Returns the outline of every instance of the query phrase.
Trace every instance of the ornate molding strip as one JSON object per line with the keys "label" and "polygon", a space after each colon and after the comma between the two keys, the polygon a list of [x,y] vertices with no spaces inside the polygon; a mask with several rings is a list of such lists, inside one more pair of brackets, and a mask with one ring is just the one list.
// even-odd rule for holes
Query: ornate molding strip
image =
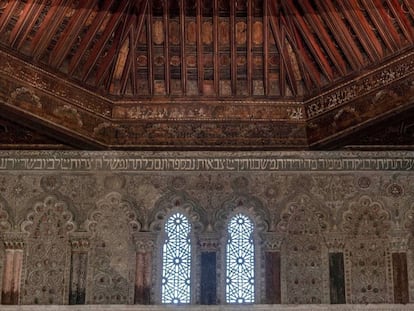
{"label": "ornate molding strip", "polygon": [[154,102],[140,101],[124,105],[115,105],[113,111],[113,118],[121,120],[160,120],[183,121],[206,121],[231,120],[270,121],[305,121],[305,110],[301,102],[284,101],[262,100],[253,101],[249,100],[228,100],[224,101],[215,99],[217,100],[211,101],[198,100],[194,103],[187,100],[171,100],[170,102],[154,100]]}
{"label": "ornate molding strip", "polygon": [[[285,100],[269,100],[264,98],[256,100],[247,99],[223,100],[215,98],[207,100],[203,99],[195,101],[186,98],[166,99],[162,97],[148,100],[143,99],[126,101],[106,98],[67,81],[0,50],[0,74],[8,79],[22,83],[22,88],[31,87],[65,102],[75,110],[80,108],[104,117],[110,117],[123,120],[167,120],[171,121],[184,120],[204,121],[213,120],[259,120],[273,121],[280,120],[305,121],[305,111],[301,101]],[[187,109],[190,104],[192,109]]]}
{"label": "ornate molding strip", "polygon": [[[96,113],[105,117],[111,117],[115,119],[152,120],[168,120],[172,121],[183,120],[269,120],[273,121],[280,120],[303,121],[317,116],[335,108],[346,104],[407,77],[413,76],[414,68],[414,51],[390,61],[382,66],[371,71],[356,80],[352,80],[305,101],[277,100],[223,100],[214,99],[210,101],[202,100],[195,104],[187,99],[167,100],[162,98],[154,100],[121,101],[113,100],[99,95],[71,83],[0,50],[0,74],[52,95],[74,106]],[[182,109],[191,104],[193,109]]]}
{"label": "ornate molding strip", "polygon": [[71,105],[80,107],[106,117],[110,117],[112,112],[112,104],[105,98],[77,86],[57,76],[51,74],[46,71],[34,66],[0,50],[0,75],[25,84],[27,86],[29,86],[65,101]]}
{"label": "ornate molding strip", "polygon": [[[194,102],[190,97],[174,98],[157,97],[147,98],[133,98],[128,101],[102,96],[28,63],[0,50],[0,108],[31,116],[87,143],[114,148],[121,147],[149,147],[172,148],[218,146],[225,148],[255,147],[278,148],[290,146],[305,147],[312,143],[318,142],[358,124],[400,106],[406,99],[405,95],[398,96],[392,101],[393,105],[380,101],[388,94],[382,89],[393,86],[402,81],[410,87],[414,81],[414,50],[390,60],[382,66],[365,74],[360,78],[345,82],[341,86],[329,89],[324,93],[305,102],[300,98],[293,99],[239,98],[234,99],[210,98],[198,99]],[[365,97],[374,97],[376,106],[375,110],[360,101]],[[326,119],[317,121],[317,117]]]}
{"label": "ornate molding strip", "polygon": [[359,171],[414,171],[414,152],[296,152],[231,153],[211,153],[207,155],[200,153],[184,152],[174,154],[170,153],[132,152],[72,152],[68,151],[58,152],[51,151],[33,152],[6,151],[0,153],[0,171],[14,170],[19,171],[102,171],[125,172],[184,171],[244,171],[248,172],[259,171]]}
{"label": "ornate molding strip", "polygon": [[307,116],[309,118],[313,118],[326,112],[351,102],[361,97],[366,96],[375,91],[377,91],[398,81],[408,77],[412,76],[414,82],[414,51],[411,52],[388,63],[362,76],[356,80],[352,80],[313,98],[305,101]]}

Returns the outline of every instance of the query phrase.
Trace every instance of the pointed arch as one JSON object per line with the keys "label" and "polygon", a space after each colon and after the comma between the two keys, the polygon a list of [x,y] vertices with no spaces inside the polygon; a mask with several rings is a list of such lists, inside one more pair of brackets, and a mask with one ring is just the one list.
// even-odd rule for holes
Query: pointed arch
{"label": "pointed arch", "polygon": [[[218,287],[218,293],[222,293],[220,298],[228,303],[258,303],[263,283],[260,277],[264,266],[261,254],[260,241],[260,234],[268,231],[268,224],[266,219],[270,219],[270,213],[257,198],[236,192],[228,200],[223,203],[221,208],[215,213],[215,227],[217,231],[222,233],[220,256],[221,257],[220,280]],[[243,256],[237,256],[237,254],[243,254]]]}
{"label": "pointed arch", "polygon": [[[150,231],[158,232],[158,255],[157,266],[161,267],[154,276],[153,282],[156,295],[155,300],[158,303],[190,303],[195,301],[196,294],[198,287],[191,285],[188,298],[187,287],[185,296],[177,296],[174,292],[175,290],[180,291],[179,286],[171,291],[169,285],[165,288],[166,276],[163,268],[174,263],[168,260],[170,253],[169,251],[175,247],[177,255],[183,256],[191,260],[184,265],[189,273],[189,275],[173,278],[177,284],[189,283],[190,284],[198,284],[199,275],[195,273],[195,261],[190,259],[198,256],[195,240],[195,236],[204,231],[207,216],[204,210],[184,192],[181,191],[171,192],[160,198],[150,216]],[[180,264],[174,265],[175,269],[183,269],[180,259]],[[177,245],[185,246],[179,252]],[[178,220],[182,221],[179,225],[173,223]],[[167,289],[168,295],[164,294]],[[179,253],[185,249],[185,252]]]}
{"label": "pointed arch", "polygon": [[258,199],[256,197],[240,194],[237,193],[223,203],[221,208],[217,210],[214,221],[215,229],[219,232],[226,230],[229,219],[233,216],[238,213],[244,213],[249,216],[254,223],[257,232],[267,232],[269,228],[269,224],[268,222],[271,218],[269,210],[263,206],[262,202]]}
{"label": "pointed arch", "polygon": [[150,231],[157,232],[162,231],[166,220],[171,214],[174,211],[180,211],[184,213],[189,219],[192,224],[193,231],[198,233],[203,232],[206,225],[207,215],[204,209],[201,208],[198,203],[191,198],[184,192],[171,192],[160,198],[156,203],[154,208],[149,216],[150,226],[149,224]]}

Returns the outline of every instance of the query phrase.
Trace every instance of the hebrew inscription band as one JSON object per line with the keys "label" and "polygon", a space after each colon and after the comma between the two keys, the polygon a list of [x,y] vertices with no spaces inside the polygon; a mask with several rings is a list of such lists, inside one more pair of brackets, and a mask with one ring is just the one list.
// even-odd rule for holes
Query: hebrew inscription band
{"label": "hebrew inscription band", "polygon": [[346,153],[342,152],[340,156],[334,158],[335,153],[290,153],[238,154],[231,155],[226,153],[206,157],[195,154],[188,154],[184,153],[172,156],[168,154],[129,153],[128,155],[114,152],[104,156],[98,153],[90,152],[79,153],[63,152],[44,154],[33,152],[20,152],[19,154],[11,152],[0,152],[0,171],[12,170],[43,171],[122,171],[230,171],[385,171],[414,171],[414,153],[406,152],[370,153],[358,152]]}

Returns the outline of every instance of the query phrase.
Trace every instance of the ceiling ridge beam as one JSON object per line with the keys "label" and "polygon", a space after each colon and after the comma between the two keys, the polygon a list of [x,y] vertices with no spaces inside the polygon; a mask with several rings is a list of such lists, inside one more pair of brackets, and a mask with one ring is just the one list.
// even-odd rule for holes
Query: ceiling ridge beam
{"label": "ceiling ridge beam", "polygon": [[70,75],[73,75],[86,51],[99,29],[102,25],[107,15],[115,0],[105,0],[103,6],[94,19],[92,24],[83,38],[76,53],[73,57],[69,65],[68,71]]}
{"label": "ceiling ridge beam", "polygon": [[170,45],[169,32],[169,26],[168,22],[169,18],[169,5],[168,0],[163,0],[164,5],[163,16],[164,32],[165,30],[164,41],[164,58],[165,56],[164,65],[164,71],[165,69],[164,75],[165,93],[170,96],[171,87],[170,58],[170,48],[169,43]]}
{"label": "ceiling ridge beam", "polygon": [[[116,28],[114,31],[114,41],[109,49],[103,57],[99,67],[97,68],[97,72],[95,80],[98,87],[106,77],[107,80],[107,84],[106,88],[108,91],[113,80],[113,75],[115,70],[116,62],[114,64],[114,61],[117,54],[119,58],[119,53],[126,41],[131,30],[134,26],[134,24],[136,17],[131,11],[127,19],[122,21]],[[107,75],[110,71],[109,76]]]}
{"label": "ceiling ridge beam", "polygon": [[236,15],[235,1],[229,1],[230,3],[230,33],[231,31],[230,38],[230,50],[231,58],[230,56],[231,62],[230,61],[231,69],[231,94],[234,95],[237,93],[237,64],[236,59],[237,55],[236,46],[236,24],[235,13]]}
{"label": "ceiling ridge beam", "polygon": [[311,86],[310,81],[312,81],[319,89],[322,85],[321,80],[321,76],[320,72],[314,64],[305,50],[305,46],[298,29],[293,25],[293,21],[290,19],[286,20],[286,19],[282,17],[285,25],[291,31],[286,33],[287,38],[288,38],[290,43],[294,49],[301,65],[302,69],[302,76],[310,78],[309,79],[305,78],[305,84],[306,82],[309,90],[311,90]]}
{"label": "ceiling ridge beam", "polygon": [[280,86],[280,91],[282,96],[285,96],[286,88],[286,79],[287,79],[295,96],[298,92],[298,89],[295,77],[291,60],[286,47],[285,42],[286,34],[285,27],[283,27],[281,22],[282,16],[279,16],[279,20],[276,20],[277,12],[275,5],[269,4],[270,22],[271,28],[273,31],[274,38],[278,49],[280,54],[280,64],[281,62],[280,71],[281,69],[280,75],[283,77],[279,80]]}
{"label": "ceiling ridge beam", "polygon": [[218,0],[214,0],[213,5],[213,43],[214,59],[214,63],[213,67],[214,73],[213,81],[214,86],[215,94],[220,94],[220,68],[219,45],[219,11],[219,2]]}
{"label": "ceiling ridge beam", "polygon": [[385,10],[383,4],[377,0],[365,0],[363,3],[368,13],[378,32],[388,49],[390,49],[393,53],[397,50],[400,45],[400,41],[399,36],[395,29],[394,25],[390,21],[388,15],[384,16],[385,12],[383,11]]}
{"label": "ceiling ridge beam", "polygon": [[63,39],[59,40],[53,50],[52,50],[49,64],[53,67],[59,67],[62,63],[70,50],[74,42],[76,41],[84,23],[90,15],[90,11],[94,6],[97,0],[87,0],[84,8],[76,10],[76,13],[72,16],[70,21],[62,36]]}
{"label": "ceiling ridge beam", "polygon": [[12,17],[14,11],[17,9],[20,2],[18,1],[12,1],[10,2],[9,2],[3,13],[0,16],[0,33],[4,31],[9,22],[11,17]]}
{"label": "ceiling ridge beam", "polygon": [[[142,6],[138,8],[140,14],[137,22],[135,22],[136,16],[131,13],[131,16],[123,23],[122,31],[120,35],[115,36],[115,40],[103,60],[98,70],[96,77],[96,84],[99,85],[101,84],[111,67],[111,64],[113,64],[115,57],[123,45],[127,37],[125,36],[128,34],[136,27],[136,32],[133,38],[130,42],[130,54],[132,49],[136,49],[135,48],[137,44],[145,22],[148,5],[148,0],[143,0],[145,1],[141,1]],[[113,70],[110,78],[109,76],[109,81],[112,81]]]}
{"label": "ceiling ridge beam", "polygon": [[264,12],[263,31],[264,35],[263,48],[263,53],[264,57],[263,58],[264,80],[264,95],[268,97],[270,89],[269,84],[270,86],[269,77],[269,39],[270,32],[269,21],[269,5],[268,1],[274,1],[272,0],[265,0],[263,1],[264,7]]}
{"label": "ceiling ridge beam", "polygon": [[121,17],[127,9],[129,4],[130,4],[130,0],[121,0],[121,1],[117,8],[116,12],[113,13],[110,19],[106,25],[105,29],[100,37],[100,40],[95,44],[90,52],[89,56],[85,63],[81,72],[81,80],[86,81],[91,73],[99,58],[104,49],[105,45],[108,41],[110,39],[110,35],[114,32],[118,24],[120,23]]}
{"label": "ceiling ridge beam", "polygon": [[288,12],[290,12],[295,23],[304,38],[309,49],[313,55],[321,70],[329,81],[333,81],[334,75],[331,67],[327,58],[312,34],[312,32],[307,25],[304,19],[298,11],[294,4],[290,1],[284,2]]}
{"label": "ceiling ridge beam", "polygon": [[343,10],[345,16],[360,40],[361,44],[367,53],[372,62],[375,62],[379,60],[383,57],[383,50],[381,44],[373,31],[367,21],[365,17],[361,12],[359,7],[355,0],[349,0],[345,1],[341,0],[337,0],[337,2]]}
{"label": "ceiling ridge beam", "polygon": [[401,5],[398,1],[399,0],[387,0],[387,2],[388,6],[396,19],[399,25],[407,40],[412,44],[414,41],[414,34],[413,27],[403,11]]}
{"label": "ceiling ridge beam", "polygon": [[411,16],[414,21],[414,5],[409,2],[411,0],[402,0],[407,8],[408,10],[407,14],[408,12]]}
{"label": "ceiling ridge beam", "polygon": [[[196,16],[197,32],[196,38],[197,42],[197,77],[198,92],[199,94],[203,94],[204,75],[204,63],[203,65],[204,58],[203,51],[204,53],[202,38],[202,0],[196,0],[197,6]],[[234,85],[235,83],[237,81],[234,81]]]}
{"label": "ceiling ridge beam", "polygon": [[[345,75],[347,72],[346,65],[344,61],[338,51],[331,37],[328,33],[325,27],[322,23],[322,19],[320,17],[310,4],[309,2],[305,1],[302,3],[307,11],[305,15],[308,22],[315,31],[315,32],[319,37],[320,41],[325,48],[326,53],[328,54],[336,68],[341,75]],[[330,1],[326,0],[324,1]]]}
{"label": "ceiling ridge beam", "polygon": [[364,58],[359,49],[355,43],[349,31],[332,2],[332,0],[315,0],[318,7],[321,12],[321,16],[325,21],[346,57],[353,70],[358,70],[362,67]]}
{"label": "ceiling ridge beam", "polygon": [[186,35],[185,14],[185,0],[180,0],[180,41],[181,63],[181,68],[182,90],[182,94],[186,94],[187,90],[187,67],[186,46],[185,44],[186,40]]}
{"label": "ceiling ridge beam", "polygon": [[66,13],[69,9],[68,0],[57,0],[54,2],[52,2],[52,6],[47,13],[34,38],[31,45],[32,49],[32,54],[35,60],[38,60],[47,48],[48,45],[52,39],[65,16]]}
{"label": "ceiling ridge beam", "polygon": [[45,5],[45,0],[39,0],[41,1],[27,2],[23,10],[20,15],[18,20],[16,24],[13,28],[10,34],[9,40],[9,44],[17,49],[19,49],[22,43],[27,39],[27,35],[32,29],[32,27],[35,23],[38,17]]}

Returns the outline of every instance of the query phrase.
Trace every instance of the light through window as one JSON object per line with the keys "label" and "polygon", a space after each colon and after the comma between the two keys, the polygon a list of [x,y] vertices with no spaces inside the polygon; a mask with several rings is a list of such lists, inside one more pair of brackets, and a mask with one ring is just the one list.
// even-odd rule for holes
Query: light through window
{"label": "light through window", "polygon": [[253,234],[254,226],[251,220],[246,216],[242,214],[238,214],[231,218],[228,227],[228,240],[226,250],[226,303],[254,303],[255,282],[254,265],[254,247]]}
{"label": "light through window", "polygon": [[166,240],[163,247],[163,258],[162,281],[162,303],[171,303],[175,304],[186,303],[190,303],[191,250],[190,235],[191,227],[186,217],[180,213],[176,213],[169,217],[165,225]]}

